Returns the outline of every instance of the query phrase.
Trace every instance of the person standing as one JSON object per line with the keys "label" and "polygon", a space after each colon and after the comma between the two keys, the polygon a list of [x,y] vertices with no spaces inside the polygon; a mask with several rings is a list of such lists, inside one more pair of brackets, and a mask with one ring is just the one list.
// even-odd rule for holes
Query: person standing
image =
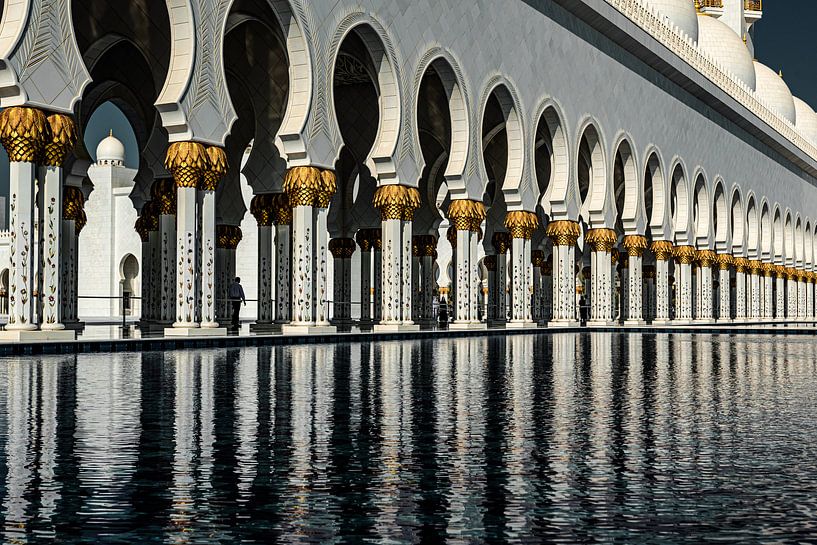
{"label": "person standing", "polygon": [[232,305],[232,326],[234,329],[238,329],[240,325],[239,320],[240,306],[242,301],[246,307],[246,300],[243,288],[240,283],[240,278],[236,277],[229,287],[228,298]]}

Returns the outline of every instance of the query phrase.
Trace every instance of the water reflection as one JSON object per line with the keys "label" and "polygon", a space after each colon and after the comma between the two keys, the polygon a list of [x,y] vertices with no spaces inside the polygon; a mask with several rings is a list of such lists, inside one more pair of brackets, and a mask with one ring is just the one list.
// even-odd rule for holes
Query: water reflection
{"label": "water reflection", "polygon": [[325,542],[458,543],[543,541],[580,542],[595,541],[696,543],[716,538],[739,541],[807,541],[814,536],[817,495],[815,424],[817,360],[813,343],[803,337],[749,337],[586,333],[420,341],[8,359],[0,361],[0,505],[5,543],[86,542],[127,543],[321,543]]}

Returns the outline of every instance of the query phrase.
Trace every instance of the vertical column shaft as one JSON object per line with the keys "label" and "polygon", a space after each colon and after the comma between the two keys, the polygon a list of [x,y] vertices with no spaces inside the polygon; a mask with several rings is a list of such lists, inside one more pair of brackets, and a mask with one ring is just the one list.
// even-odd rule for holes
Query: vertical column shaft
{"label": "vertical column shaft", "polygon": [[552,283],[553,294],[552,299],[552,315],[551,324],[556,325],[568,325],[576,323],[577,319],[576,310],[576,291],[574,271],[575,265],[575,245],[580,233],[579,224],[568,220],[560,220],[548,223],[546,234],[551,239],[553,246]]}

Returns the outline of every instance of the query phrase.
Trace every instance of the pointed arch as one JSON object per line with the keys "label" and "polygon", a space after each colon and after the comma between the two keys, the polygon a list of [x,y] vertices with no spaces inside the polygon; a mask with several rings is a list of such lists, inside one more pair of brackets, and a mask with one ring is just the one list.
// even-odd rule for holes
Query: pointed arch
{"label": "pointed arch", "polygon": [[664,163],[660,151],[652,145],[645,153],[646,158],[643,195],[644,208],[647,222],[649,226],[648,233],[654,240],[672,240],[672,235],[670,228],[670,216],[668,206],[667,178],[664,173]]}
{"label": "pointed arch", "polygon": [[731,232],[731,240],[732,256],[741,257],[745,256],[746,240],[747,235],[746,218],[744,211],[744,205],[743,196],[739,186],[735,185],[732,192],[731,205],[731,218],[730,222]]}
{"label": "pointed arch", "polygon": [[580,124],[577,139],[575,163],[578,167],[577,176],[582,204],[581,214],[589,224],[591,228],[612,228],[615,220],[615,213],[612,192],[610,185],[603,135],[596,121],[588,117]]}
{"label": "pointed arch", "polygon": [[712,241],[712,220],[711,199],[706,174],[699,166],[694,177],[693,225],[695,233],[695,244],[698,249],[710,249]]}
{"label": "pointed arch", "polygon": [[730,221],[729,206],[727,203],[727,197],[725,189],[725,184],[722,178],[718,176],[715,181],[714,188],[714,199],[712,208],[713,212],[713,226],[715,245],[715,249],[722,252],[727,250],[729,244],[730,228]]}
{"label": "pointed arch", "polygon": [[746,254],[749,259],[758,259],[759,255],[760,241],[759,218],[759,213],[756,198],[753,192],[750,192],[747,198],[746,217],[747,232],[746,249]]}
{"label": "pointed arch", "polygon": [[670,207],[672,220],[674,241],[676,245],[688,245],[693,242],[691,232],[691,218],[690,195],[691,191],[687,182],[686,169],[681,159],[676,158],[673,162],[672,175],[670,185],[671,196],[670,199]]}
{"label": "pointed arch", "polygon": [[761,242],[761,259],[767,262],[773,258],[773,253],[774,235],[771,215],[767,199],[764,197],[761,202],[760,222]]}
{"label": "pointed arch", "polygon": [[[570,175],[569,144],[562,111],[558,103],[551,99],[546,99],[541,104],[537,114],[534,118],[538,120],[538,125],[534,135],[534,140],[532,144],[534,152],[534,168],[537,176],[547,168],[549,176],[547,181],[538,180],[540,191],[539,202],[545,212],[554,220],[577,220],[579,205],[576,198],[577,192]],[[536,157],[543,157],[535,151],[543,147],[547,149],[549,165],[539,165]]]}
{"label": "pointed arch", "polygon": [[631,235],[645,235],[646,227],[643,206],[643,194],[640,189],[641,185],[636,150],[632,138],[629,134],[622,132],[617,138],[614,148],[612,169],[613,173],[614,201],[616,205],[616,212],[623,228],[624,234]]}

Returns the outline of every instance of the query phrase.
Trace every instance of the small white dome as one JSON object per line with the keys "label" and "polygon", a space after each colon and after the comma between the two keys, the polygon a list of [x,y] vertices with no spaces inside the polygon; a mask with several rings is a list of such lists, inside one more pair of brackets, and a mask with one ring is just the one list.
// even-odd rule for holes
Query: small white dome
{"label": "small white dome", "polygon": [[801,99],[794,97],[793,100],[796,112],[796,127],[801,134],[813,144],[817,145],[817,115],[811,107]]}
{"label": "small white dome", "polygon": [[766,66],[754,60],[754,65],[756,76],[756,93],[759,99],[765,103],[777,113],[792,123],[796,123],[796,111],[793,96],[781,76]]}
{"label": "small white dome", "polygon": [[124,145],[118,139],[114,137],[111,131],[108,137],[104,138],[98,145],[96,152],[97,164],[116,164],[120,165],[124,164],[125,152]]}
{"label": "small white dome", "polygon": [[698,15],[698,46],[701,51],[715,61],[724,69],[735,76],[754,91],[756,87],[756,78],[751,54],[741,38],[728,26],[717,19],[706,15]]}
{"label": "small white dome", "polygon": [[693,41],[697,41],[699,29],[696,10],[692,1],[688,0],[644,0],[645,4],[653,9],[687,34]]}

